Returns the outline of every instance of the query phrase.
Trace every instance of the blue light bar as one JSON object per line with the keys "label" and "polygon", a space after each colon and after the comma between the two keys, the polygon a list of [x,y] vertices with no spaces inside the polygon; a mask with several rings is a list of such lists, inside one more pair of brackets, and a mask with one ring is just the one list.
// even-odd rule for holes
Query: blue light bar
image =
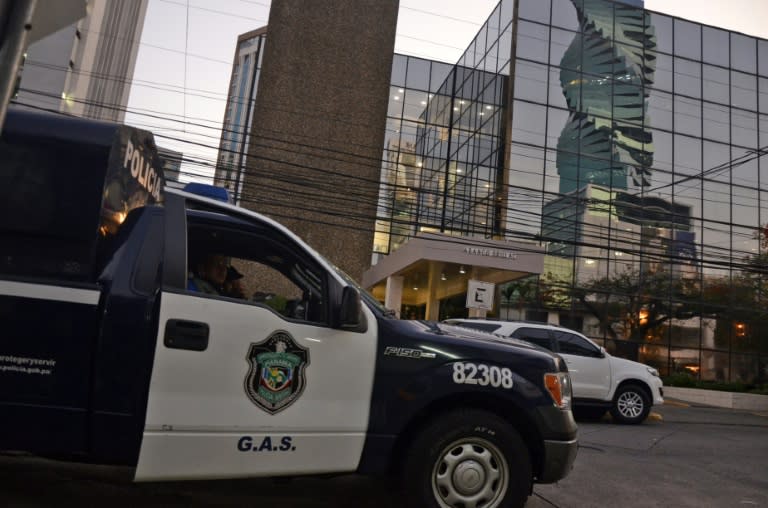
{"label": "blue light bar", "polygon": [[183,191],[209,198],[228,203],[230,202],[228,190],[224,188],[212,185],[194,182],[190,182],[185,185]]}

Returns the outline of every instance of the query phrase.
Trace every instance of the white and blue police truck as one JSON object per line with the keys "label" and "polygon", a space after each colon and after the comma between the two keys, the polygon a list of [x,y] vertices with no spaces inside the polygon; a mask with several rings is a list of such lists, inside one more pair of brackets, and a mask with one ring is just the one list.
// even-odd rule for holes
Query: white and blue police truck
{"label": "white and blue police truck", "polygon": [[[282,225],[264,216],[200,195],[166,188],[152,133],[119,125],[11,109],[0,142],[0,450],[16,450],[58,459],[133,466],[136,481],[186,480],[351,473],[396,475],[402,480],[403,504],[420,508],[494,508],[523,506],[535,483],[557,482],[570,472],[577,452],[577,430],[570,407],[570,382],[565,364],[556,356],[534,346],[444,324],[399,320],[354,282]],[[226,292],[227,276],[232,268],[238,275],[239,292]],[[213,291],[201,291],[189,283],[192,278],[207,278]]]}

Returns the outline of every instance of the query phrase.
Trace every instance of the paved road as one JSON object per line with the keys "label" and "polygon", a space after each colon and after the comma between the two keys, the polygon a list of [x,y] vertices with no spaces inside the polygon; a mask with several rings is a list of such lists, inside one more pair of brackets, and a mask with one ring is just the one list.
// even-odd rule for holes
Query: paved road
{"label": "paved road", "polygon": [[[632,427],[619,426],[604,422],[580,423],[581,448],[572,474],[557,485],[537,486],[525,508],[580,508],[617,506],[623,508],[684,507],[768,507],[768,415],[709,408],[666,405],[658,410],[663,419]],[[0,507],[26,508],[61,507],[252,507],[279,506],[289,508],[388,508],[400,505],[385,482],[376,479],[348,476],[326,479],[299,479],[291,481],[256,480],[182,483],[134,484],[129,482],[130,469],[67,464],[27,457],[0,456]]]}
{"label": "paved road", "polygon": [[567,478],[556,485],[536,486],[526,508],[578,507],[582,508],[615,506],[625,508],[673,507],[677,508],[768,507],[768,415],[714,408],[694,407],[679,407],[668,404],[657,410],[664,419],[633,427],[617,426],[607,422],[579,424],[580,451],[573,470]]}

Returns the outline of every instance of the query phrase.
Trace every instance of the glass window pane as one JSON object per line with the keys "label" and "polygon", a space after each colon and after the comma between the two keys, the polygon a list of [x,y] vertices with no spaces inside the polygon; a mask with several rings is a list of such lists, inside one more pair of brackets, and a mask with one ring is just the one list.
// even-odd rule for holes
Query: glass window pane
{"label": "glass window pane", "polygon": [[[757,149],[757,115],[750,111],[739,110],[734,108],[731,112],[732,136],[733,144],[746,148]],[[757,184],[757,180],[755,180],[754,184]]]}
{"label": "glass window pane", "polygon": [[405,89],[397,86],[390,87],[389,102],[387,117],[400,117],[402,114],[404,98]]}
{"label": "glass window pane", "polygon": [[674,90],[676,94],[681,94],[697,98],[701,98],[701,64],[699,63],[675,57],[674,62],[675,67],[674,78]]}
{"label": "glass window pane", "polygon": [[546,65],[529,62],[521,60],[517,62],[514,91],[514,97],[517,99],[525,99],[546,104],[547,98],[547,85],[548,69]]}
{"label": "glass window pane", "polygon": [[700,352],[698,348],[670,348],[670,357],[671,363],[670,370],[674,373],[685,373],[690,375],[695,378],[701,370],[700,359]]}
{"label": "glass window pane", "polygon": [[653,88],[671,92],[673,89],[673,57],[663,54],[657,54],[657,60],[656,71],[654,75],[654,79]]}
{"label": "glass window pane", "polygon": [[741,34],[731,33],[731,67],[738,70],[752,73],[756,73],[757,59],[756,54],[757,50],[756,45],[756,39]]}
{"label": "glass window pane", "polygon": [[674,19],[674,54],[683,57],[695,60],[701,60],[701,26],[697,24],[678,19]]}
{"label": "glass window pane", "polygon": [[709,350],[701,350],[701,366],[699,374],[701,380],[710,381],[727,382],[728,360],[728,354],[726,353]]}
{"label": "glass window pane", "polygon": [[[549,105],[554,107],[567,108],[566,98],[560,81],[561,71],[556,67],[550,67],[549,72],[549,80],[548,84],[549,92]],[[766,103],[767,107],[768,103]]]}
{"label": "glass window pane", "polygon": [[512,22],[514,13],[514,8],[516,0],[501,0],[500,25],[502,30],[506,29],[508,25]]}
{"label": "glass window pane", "polygon": [[730,142],[730,126],[728,121],[730,108],[726,106],[708,103],[703,103],[703,113],[704,121],[703,132],[704,138],[727,143]]}
{"label": "glass window pane", "polygon": [[549,28],[546,26],[528,22],[520,21],[518,27],[517,55],[518,57],[546,63],[549,52],[548,42],[549,38]]}
{"label": "glass window pane", "polygon": [[391,79],[391,84],[395,86],[405,86],[405,80],[407,61],[409,57],[397,54],[393,56],[392,72]]}
{"label": "glass window pane", "polygon": [[657,51],[669,54],[673,54],[673,32],[672,28],[673,24],[673,19],[668,16],[656,13],[651,13],[651,24],[655,27],[657,39]]}
{"label": "glass window pane", "polygon": [[582,38],[580,34],[555,28],[552,28],[551,33],[550,55],[549,58],[550,64],[554,66],[561,66],[570,69],[579,69],[581,64],[581,58],[580,54],[577,58],[563,59],[568,48],[573,44],[579,44],[574,40]]}
{"label": "glass window pane", "polygon": [[675,181],[687,176],[698,175],[701,171],[702,163],[701,140],[696,138],[675,134],[674,137],[674,161]]}
{"label": "glass window pane", "polygon": [[516,143],[527,143],[537,146],[544,147],[546,134],[545,129],[546,111],[546,107],[515,100],[514,103],[512,140]]}
{"label": "glass window pane", "polygon": [[705,100],[722,104],[729,104],[730,99],[729,78],[729,70],[708,65],[703,65],[703,96]]}
{"label": "glass window pane", "polygon": [[433,61],[431,67],[430,90],[433,91],[437,91],[445,81],[450,72],[453,67],[452,65]]}
{"label": "glass window pane", "polygon": [[[552,25],[575,31],[579,31],[579,22],[577,16],[576,8],[574,6],[574,2],[570,0],[552,0]],[[577,5],[581,5],[581,0],[577,0]]]}
{"label": "glass window pane", "polygon": [[711,27],[703,26],[703,59],[705,63],[720,65],[725,67],[729,67],[729,32]]}
{"label": "glass window pane", "polygon": [[[731,358],[731,370],[729,382],[754,383],[759,371],[758,357],[755,355],[737,354],[733,354]],[[757,338],[751,333],[747,333],[745,337],[741,331],[739,336],[734,338],[733,342],[735,351],[742,351],[757,352]]]}
{"label": "glass window pane", "polygon": [[753,111],[757,109],[757,93],[756,89],[757,85],[756,78],[754,75],[745,74],[740,72],[731,71],[731,104],[736,107],[747,109]]}
{"label": "glass window pane", "polygon": [[701,120],[701,101],[680,96],[675,96],[674,105],[674,132],[699,137],[701,136],[702,123]]}
{"label": "glass window pane", "polygon": [[759,111],[762,113],[768,113],[768,79],[760,77],[759,80]]}
{"label": "glass window pane", "polygon": [[548,24],[550,21],[550,0],[518,0],[519,18],[530,20]]}
{"label": "glass window pane", "polygon": [[430,70],[430,62],[424,59],[411,57],[408,62],[406,78],[406,87],[410,89],[422,90],[425,91],[429,90]]}
{"label": "glass window pane", "polygon": [[764,76],[768,76],[768,41],[762,40],[758,40],[758,71],[760,75]]}

